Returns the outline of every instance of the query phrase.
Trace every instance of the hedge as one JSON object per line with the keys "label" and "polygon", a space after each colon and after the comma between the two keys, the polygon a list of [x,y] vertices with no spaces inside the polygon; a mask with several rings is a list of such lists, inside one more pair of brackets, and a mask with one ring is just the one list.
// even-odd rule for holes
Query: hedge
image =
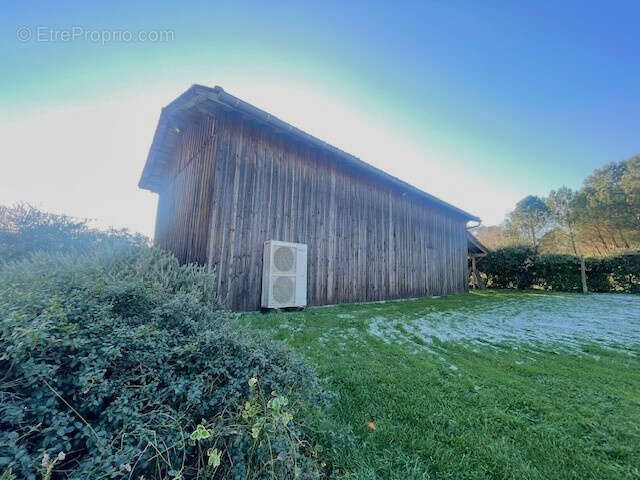
{"label": "hedge", "polygon": [[[488,287],[525,289],[536,288],[564,291],[582,291],[581,272],[581,259],[572,255],[550,254],[539,255],[535,249],[520,246],[503,248],[492,252],[478,261],[478,270],[485,275]],[[588,290],[594,292],[609,292],[640,293],[640,253],[630,253],[613,257],[603,258],[586,258],[585,262]]]}

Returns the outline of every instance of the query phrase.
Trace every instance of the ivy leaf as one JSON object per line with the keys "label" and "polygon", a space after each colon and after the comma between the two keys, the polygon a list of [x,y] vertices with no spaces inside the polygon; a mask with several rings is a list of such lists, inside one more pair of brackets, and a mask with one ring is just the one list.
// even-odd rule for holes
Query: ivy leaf
{"label": "ivy leaf", "polygon": [[212,468],[216,468],[220,465],[222,452],[220,451],[216,448],[211,448],[207,450],[208,460],[208,465],[212,467]]}
{"label": "ivy leaf", "polygon": [[194,441],[198,441],[209,438],[211,437],[211,433],[203,424],[199,424],[194,431],[190,434],[190,439]]}
{"label": "ivy leaf", "polygon": [[282,416],[282,422],[285,426],[293,419],[293,415],[289,412],[285,412]]}
{"label": "ivy leaf", "polygon": [[256,440],[263,428],[265,423],[265,419],[263,418],[259,418],[253,426],[251,430],[251,436]]}

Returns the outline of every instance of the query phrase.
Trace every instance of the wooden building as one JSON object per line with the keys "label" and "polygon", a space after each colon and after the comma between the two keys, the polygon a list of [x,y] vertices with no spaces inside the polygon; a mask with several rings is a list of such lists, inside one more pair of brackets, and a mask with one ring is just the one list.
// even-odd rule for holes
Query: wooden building
{"label": "wooden building", "polygon": [[211,88],[194,85],[163,109],[159,121],[139,186],[159,194],[155,234],[155,244],[172,252],[183,262],[195,262],[216,270],[219,294],[231,309],[254,310],[260,308],[263,243],[270,239],[308,244],[307,296],[309,305],[334,304],[448,294],[467,290],[467,222],[479,219],[348,154],[227,93],[220,87]]}

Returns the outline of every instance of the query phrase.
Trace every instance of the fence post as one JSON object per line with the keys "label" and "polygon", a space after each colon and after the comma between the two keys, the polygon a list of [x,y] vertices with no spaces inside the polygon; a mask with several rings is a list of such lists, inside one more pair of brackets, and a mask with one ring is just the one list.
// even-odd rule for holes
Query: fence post
{"label": "fence post", "polygon": [[583,256],[581,258],[581,274],[582,286],[582,290],[584,294],[588,293],[588,289],[587,285],[586,274],[585,260]]}

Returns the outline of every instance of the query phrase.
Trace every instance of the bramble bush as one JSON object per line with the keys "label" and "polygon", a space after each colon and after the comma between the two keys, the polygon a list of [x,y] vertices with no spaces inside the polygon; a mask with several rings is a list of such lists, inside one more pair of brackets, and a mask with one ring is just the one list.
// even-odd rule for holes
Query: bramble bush
{"label": "bramble bush", "polygon": [[212,276],[197,266],[181,266],[174,257],[143,244],[131,244],[129,237],[108,239],[80,254],[73,246],[72,253],[22,253],[22,260],[0,263],[0,473],[8,478],[49,479],[131,478],[135,480],[209,478],[276,479],[317,478],[321,472],[320,452],[309,436],[329,399],[312,369],[281,344],[229,325],[229,313],[221,308],[215,296]]}
{"label": "bramble bush", "polygon": [[[563,291],[582,291],[580,258],[571,255],[551,254],[539,255],[534,248],[520,246],[503,248],[493,251],[478,261],[478,269],[487,277],[487,286],[497,288],[514,288],[521,289],[538,288]],[[601,259],[593,258],[585,258],[586,275],[589,292],[613,292],[640,293],[640,253],[630,253]]]}

